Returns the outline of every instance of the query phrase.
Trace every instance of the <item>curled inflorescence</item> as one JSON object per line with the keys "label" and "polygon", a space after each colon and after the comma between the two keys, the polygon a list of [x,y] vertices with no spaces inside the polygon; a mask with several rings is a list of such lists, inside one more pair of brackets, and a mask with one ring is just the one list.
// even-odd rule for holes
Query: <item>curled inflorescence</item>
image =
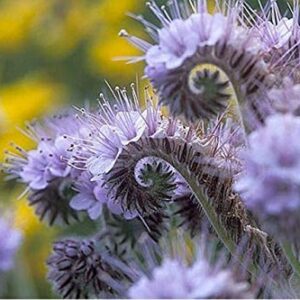
{"label": "curled inflorescence", "polygon": [[[3,168],[8,177],[26,185],[25,193],[40,219],[47,219],[50,224],[81,221],[80,227],[86,235],[85,228],[93,224],[89,237],[66,238],[55,243],[48,262],[49,278],[57,293],[64,297],[169,298],[238,298],[261,297],[296,297],[300,272],[299,252],[300,174],[300,90],[299,7],[298,2],[284,14],[273,0],[259,10],[254,9],[245,1],[216,1],[214,13],[209,9],[205,0],[170,0],[160,7],[155,1],[148,2],[147,6],[157,19],[153,24],[142,16],[130,15],[143,24],[152,42],[145,41],[122,30],[119,34],[143,52],[141,56],[129,58],[130,62],[145,61],[145,74],[154,88],[146,87],[142,98],[137,84],[128,88],[108,86],[108,91],[99,94],[98,107],[74,109],[39,122],[28,123],[24,133],[35,142],[34,148],[28,151],[18,146],[8,153]],[[198,249],[200,236],[212,253],[209,258]]]}
{"label": "curled inflorescence", "polygon": [[53,253],[49,258],[47,262],[49,269],[48,277],[53,283],[58,292],[65,298],[81,298],[113,295],[117,296],[121,289],[120,281],[125,280],[127,275],[114,268],[105,260],[105,256],[110,255],[105,250],[101,252],[97,249],[94,240],[88,240],[78,241],[76,240],[70,239],[56,242],[53,247]]}

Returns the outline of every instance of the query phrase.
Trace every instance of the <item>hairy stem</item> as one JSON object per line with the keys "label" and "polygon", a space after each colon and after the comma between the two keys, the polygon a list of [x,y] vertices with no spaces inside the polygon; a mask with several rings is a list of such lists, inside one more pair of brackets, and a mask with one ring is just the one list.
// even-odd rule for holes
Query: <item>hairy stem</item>
{"label": "hairy stem", "polygon": [[[245,267],[244,260],[244,253],[239,253],[238,248],[238,241],[244,238],[251,243],[257,238],[260,238],[256,234],[247,232],[246,226],[250,224],[242,205],[234,206],[229,198],[233,196],[231,186],[232,174],[227,174],[225,170],[218,168],[214,164],[206,155],[195,148],[184,140],[179,138],[142,138],[137,142],[133,142],[129,144],[124,148],[117,161],[114,167],[106,176],[106,183],[112,185],[107,187],[119,192],[114,197],[120,201],[124,200],[124,194],[129,194],[132,201],[128,203],[125,202],[126,205],[136,203],[145,207],[147,201],[151,200],[151,192],[158,190],[152,186],[140,186],[136,179],[135,168],[139,162],[146,158],[155,158],[155,161],[159,160],[163,161],[173,168],[175,172],[182,176],[200,205],[205,215],[219,238],[228,250],[254,277],[260,267],[254,261],[249,263]],[[230,223],[226,223],[226,216],[233,214],[237,226],[230,227]],[[230,208],[218,209],[216,202],[220,201],[226,206],[225,199],[228,199]],[[272,264],[279,264],[267,251],[264,257]],[[265,251],[267,246],[258,242],[257,247],[258,251]],[[155,197],[155,201],[159,202],[160,192]],[[161,201],[165,202],[170,200],[163,197]]]}
{"label": "hairy stem", "polygon": [[300,263],[299,261],[294,254],[292,247],[290,243],[282,243],[282,246],[281,244],[284,253],[292,267],[296,275],[300,278]]}
{"label": "hairy stem", "polygon": [[234,254],[236,246],[234,241],[230,237],[220,222],[216,213],[214,209],[209,202],[209,200],[192,176],[189,176],[188,172],[187,172],[178,165],[174,166],[174,162],[173,165],[176,169],[186,181],[197,200],[203,209],[207,218],[219,237],[231,254]]}
{"label": "hairy stem", "polygon": [[[247,136],[254,130],[251,128],[251,124],[247,123],[243,111],[244,107],[251,97],[248,93],[244,91],[248,85],[251,80],[241,82],[241,75],[239,72],[235,72],[232,68],[228,63],[227,59],[220,60],[214,55],[209,55],[203,58],[202,56],[198,57],[198,64],[211,64],[220,69],[227,77],[230,83],[232,90],[232,101],[235,105],[237,117],[239,118],[240,123],[243,130],[246,143],[247,143]],[[261,70],[261,74],[263,77],[267,77],[268,73],[266,73],[266,70]],[[258,94],[260,89],[259,89],[253,94]],[[247,63],[244,67],[247,68]]]}
{"label": "hairy stem", "polygon": [[238,119],[238,121],[242,129],[243,136],[244,140],[246,146],[248,146],[248,136],[251,132],[251,131],[246,125],[246,121],[245,123],[244,117],[242,112],[240,102],[242,102],[238,100],[241,99],[238,97],[242,97],[241,93],[238,93],[235,91],[234,101],[233,101],[235,109],[236,114]]}
{"label": "hairy stem", "polygon": [[[172,146],[167,144],[167,140],[161,140],[161,145],[155,145],[154,139],[144,140],[145,144],[140,146],[143,153],[136,159],[141,159],[144,157],[156,157],[163,160],[173,167],[185,180],[203,210],[211,225],[220,239],[233,257],[238,255],[235,242],[226,230],[224,226],[221,222],[210,200],[204,191],[203,187],[199,182],[199,177],[193,173],[188,165],[184,163],[181,157],[185,156],[186,161],[191,160],[195,155],[190,148],[182,146],[181,150],[175,151],[175,149],[171,150]],[[253,264],[249,264],[247,268],[250,273],[255,273],[256,268]],[[170,148],[169,151],[165,151],[161,148]],[[241,257],[237,258],[243,263]],[[162,146],[165,142],[166,144]]]}

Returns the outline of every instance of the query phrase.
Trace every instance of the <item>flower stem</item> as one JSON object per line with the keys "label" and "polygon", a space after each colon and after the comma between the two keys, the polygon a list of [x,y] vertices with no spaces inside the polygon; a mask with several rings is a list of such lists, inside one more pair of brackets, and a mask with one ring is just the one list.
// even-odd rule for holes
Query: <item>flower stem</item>
{"label": "flower stem", "polygon": [[234,254],[236,246],[232,239],[229,236],[227,232],[224,228],[220,223],[219,219],[214,209],[209,202],[209,200],[203,192],[201,188],[200,188],[196,185],[194,180],[189,180],[192,179],[185,175],[185,179],[189,185],[194,195],[199,203],[203,209],[212,226],[216,232],[221,241],[222,241],[231,254]]}
{"label": "flower stem", "polygon": [[300,277],[300,263],[299,261],[294,254],[291,244],[287,243],[282,243],[282,249],[284,253],[292,267],[295,273],[295,275],[296,273],[299,279]]}
{"label": "flower stem", "polygon": [[[166,138],[148,138],[140,141],[138,145],[137,143],[131,145],[126,151],[134,158],[134,163],[135,165],[142,159],[146,157],[154,157],[162,160],[169,164],[179,174],[183,177],[198,202],[202,208],[210,224],[213,228],[220,240],[228,250],[232,256],[237,258],[243,266],[243,255],[238,253],[237,245],[234,239],[230,234],[225,227],[216,211],[212,201],[205,192],[206,190],[205,183],[201,181],[202,175],[198,173],[205,172],[206,164],[198,166],[198,160],[205,155],[194,150],[193,147],[182,140],[169,140]],[[247,266],[248,271],[255,276],[257,269],[254,263],[249,263]]]}
{"label": "flower stem", "polygon": [[[243,265],[242,257],[237,257],[238,253],[237,254],[236,244],[225,229],[221,223],[215,210],[210,202],[210,201],[203,191],[203,189],[197,184],[197,180],[195,180],[195,177],[188,173],[188,171],[178,163],[176,161],[170,160],[170,157],[163,155],[159,157],[163,159],[175,168],[177,172],[181,174],[181,175],[186,181],[195,197],[202,208],[211,225],[215,231],[218,237],[224,245],[228,250],[232,256],[236,257],[241,263]],[[251,262],[247,267],[248,271],[255,277],[255,274],[257,269]]]}
{"label": "flower stem", "polygon": [[247,147],[248,145],[248,136],[251,132],[249,128],[246,125],[243,114],[241,110],[241,108],[240,103],[238,99],[239,99],[237,93],[236,94],[235,98],[234,96],[235,111],[241,127],[245,144]]}

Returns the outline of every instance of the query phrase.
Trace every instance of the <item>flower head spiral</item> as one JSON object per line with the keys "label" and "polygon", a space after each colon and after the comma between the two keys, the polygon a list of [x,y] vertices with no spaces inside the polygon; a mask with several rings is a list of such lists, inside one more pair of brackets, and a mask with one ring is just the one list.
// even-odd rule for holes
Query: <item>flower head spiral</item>
{"label": "flower head spiral", "polygon": [[109,262],[106,261],[105,256],[109,256],[109,253],[99,252],[93,240],[85,240],[81,241],[72,239],[67,239],[55,243],[53,247],[53,252],[47,262],[49,269],[48,279],[52,282],[57,292],[65,298],[77,298],[116,296],[122,290],[120,281],[126,278],[124,274],[110,266]]}
{"label": "flower head spiral", "polygon": [[[244,8],[242,4],[233,5],[224,10],[220,9],[211,15],[207,10],[207,2],[201,0],[193,2],[185,1],[184,5],[175,0],[160,8],[154,0],[147,3],[149,7],[159,22],[161,26],[154,25],[141,16],[133,16],[145,26],[146,30],[154,41],[153,45],[132,35],[123,30],[119,34],[145,53],[142,57],[146,63],[145,74],[158,92],[161,103],[168,106],[172,115],[184,115],[188,121],[195,121],[199,119],[210,119],[225,110],[231,98],[237,97],[241,105],[246,104],[258,113],[258,108],[253,103],[253,98],[257,97],[271,82],[271,67],[266,65],[260,58],[260,54],[265,51],[262,45],[261,38],[253,28],[247,26],[243,16]],[[132,57],[133,62],[140,60]]]}
{"label": "flower head spiral", "polygon": [[[113,98],[109,99],[101,95],[99,110],[92,113],[82,110],[81,120],[86,127],[89,133],[85,139],[71,138],[74,142],[73,156],[70,161],[75,166],[83,166],[91,175],[90,180],[95,182],[99,190],[106,194],[108,208],[114,213],[122,213],[126,219],[153,212],[162,206],[163,201],[171,200],[173,191],[175,187],[173,175],[173,171],[165,163],[156,161],[155,159],[142,157],[143,149],[136,144],[145,138],[161,138],[180,139],[189,138],[189,129],[184,127],[180,122],[163,116],[160,110],[146,90],[146,106],[143,110],[139,103],[138,95],[133,86],[130,94],[124,89],[117,88],[112,92]],[[147,188],[157,187],[147,194]],[[94,184],[88,182],[89,188]],[[75,207],[73,200],[70,206]]]}
{"label": "flower head spiral", "polygon": [[138,141],[142,136],[159,134],[159,125],[161,121],[159,115],[159,110],[153,104],[149,97],[147,107],[144,111],[140,106],[138,96],[133,85],[132,92],[130,95],[126,89],[120,89],[118,86],[112,93],[112,99],[107,99],[104,95],[100,93],[99,110],[91,113],[81,108],[81,119],[88,133],[84,141],[76,140],[76,136],[72,138],[76,145],[74,150],[72,162],[74,166],[84,164],[89,172],[93,175],[92,180],[96,181],[101,180],[103,175],[109,172],[114,166],[124,147],[130,143]]}

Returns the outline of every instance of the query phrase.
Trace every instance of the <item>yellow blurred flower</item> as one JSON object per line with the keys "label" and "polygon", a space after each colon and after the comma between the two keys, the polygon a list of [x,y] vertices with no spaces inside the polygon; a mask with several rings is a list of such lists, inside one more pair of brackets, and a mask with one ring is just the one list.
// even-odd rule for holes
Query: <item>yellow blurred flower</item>
{"label": "yellow blurred flower", "polygon": [[30,77],[5,86],[0,89],[1,108],[7,122],[9,122],[8,125],[13,124],[17,124],[24,120],[32,118],[33,116],[37,116],[59,103],[57,101],[60,94],[61,94],[62,88],[56,84],[42,80]]}
{"label": "yellow blurred flower", "polygon": [[127,18],[125,13],[132,12],[136,12],[138,8],[139,8],[145,5],[145,2],[138,0],[121,0],[123,1],[115,0],[106,0],[102,1],[99,1],[98,9],[99,13],[98,17],[101,21],[103,23],[110,26],[119,26],[120,24],[120,20],[123,20]]}
{"label": "yellow blurred flower", "polygon": [[15,191],[12,196],[12,197],[14,201],[13,209],[14,207],[14,212],[17,217],[16,219],[15,217],[15,227],[21,230],[25,236],[29,237],[30,236],[35,234],[37,230],[41,230],[41,228],[42,228],[47,231],[47,226],[41,223],[38,218],[34,213],[34,208],[29,206],[25,197],[23,197],[20,199],[16,200],[22,191],[18,188],[16,193]]}
{"label": "yellow blurred flower", "polygon": [[109,79],[112,78],[117,78],[121,81],[134,80],[136,74],[141,71],[141,65],[128,64],[124,61],[116,61],[115,58],[122,56],[136,56],[141,54],[123,39],[119,38],[116,31],[111,33],[106,36],[102,36],[101,39],[96,40],[89,50],[90,59],[90,66],[91,70],[97,74],[105,74],[105,77]]}
{"label": "yellow blurred flower", "polygon": [[49,5],[48,1],[32,0],[25,0],[19,1],[5,0],[1,1],[0,8],[0,49],[11,50],[17,50],[24,45],[25,41],[27,40],[32,29],[42,15],[46,12]]}
{"label": "yellow blurred flower", "polygon": [[53,0],[49,9],[42,19],[34,34],[34,37],[38,43],[47,54],[51,56],[59,56],[68,54],[72,50],[83,40],[88,38],[93,31],[95,31],[95,23],[97,19],[93,17],[94,13],[94,3],[83,0],[80,1],[76,0],[63,1],[59,0]]}
{"label": "yellow blurred flower", "polygon": [[117,77],[119,81],[123,81],[133,80],[136,74],[140,72],[141,74],[141,65],[129,65],[124,62],[115,60],[116,57],[125,56],[133,56],[140,55],[139,51],[120,38],[118,38],[118,33],[122,27],[126,27],[128,23],[129,18],[126,14],[126,12],[137,12],[139,7],[143,7],[144,3],[138,0],[125,0],[123,1],[111,0],[100,1],[97,11],[99,11],[99,20],[101,20],[101,30],[92,43],[88,52],[89,56],[89,64],[92,71],[96,74],[105,74],[105,77],[109,79]]}
{"label": "yellow blurred flower", "polygon": [[[60,104],[60,101],[64,93],[62,86],[48,81],[31,77],[29,77],[22,80],[10,84],[0,88],[0,148],[5,149],[11,141],[22,145],[27,144],[28,146],[29,141],[22,133],[17,130],[16,126],[23,127],[25,121],[30,120],[54,109]],[[0,154],[0,160],[3,156],[3,150]]]}

